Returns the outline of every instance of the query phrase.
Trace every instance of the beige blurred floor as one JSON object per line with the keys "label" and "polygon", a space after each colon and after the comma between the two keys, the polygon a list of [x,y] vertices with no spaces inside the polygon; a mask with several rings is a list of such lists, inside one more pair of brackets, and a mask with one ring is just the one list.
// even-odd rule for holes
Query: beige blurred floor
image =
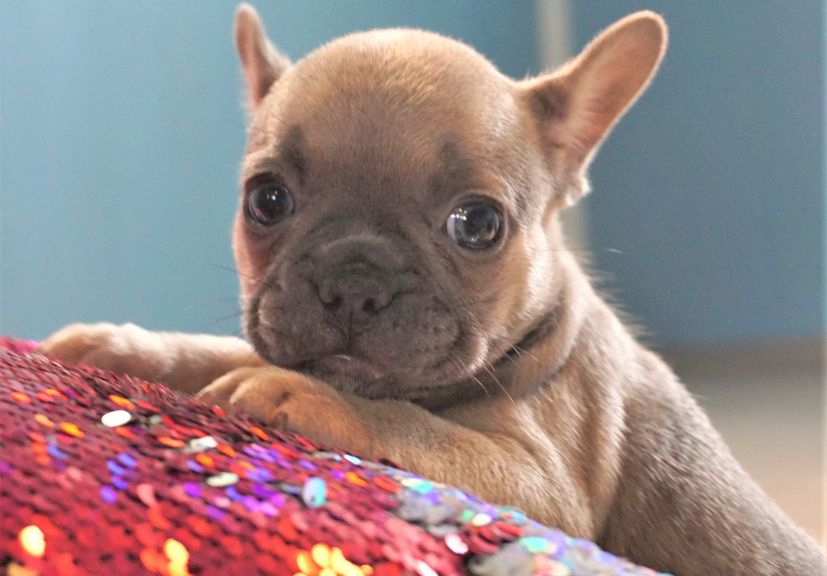
{"label": "beige blurred floor", "polygon": [[824,365],[825,345],[822,341],[746,348],[680,350],[663,354],[708,413],[713,422],[743,466],[794,520],[824,545],[826,536],[827,486],[825,482],[825,392]]}

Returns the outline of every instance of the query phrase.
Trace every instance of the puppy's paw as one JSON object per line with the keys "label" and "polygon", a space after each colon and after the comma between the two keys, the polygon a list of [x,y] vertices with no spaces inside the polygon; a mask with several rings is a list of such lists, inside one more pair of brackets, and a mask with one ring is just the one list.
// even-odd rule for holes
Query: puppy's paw
{"label": "puppy's paw", "polygon": [[88,365],[148,380],[158,381],[167,371],[172,362],[172,351],[166,347],[160,335],[131,324],[116,325],[109,323],[73,324],[61,329],[46,339],[37,350],[41,354],[67,363]]}
{"label": "puppy's paw", "polygon": [[271,366],[262,368],[241,368],[233,371],[215,381],[200,392],[198,398],[209,404],[217,405],[231,415],[245,415],[270,425],[300,434],[324,446],[333,447],[364,455],[370,452],[371,436],[367,425],[346,398],[328,385],[295,372]]}

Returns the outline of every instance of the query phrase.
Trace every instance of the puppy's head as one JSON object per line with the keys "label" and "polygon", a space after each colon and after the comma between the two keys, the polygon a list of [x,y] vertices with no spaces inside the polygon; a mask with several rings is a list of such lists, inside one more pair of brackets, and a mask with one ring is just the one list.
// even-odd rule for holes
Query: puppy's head
{"label": "puppy's head", "polygon": [[649,12],[629,16],[602,33],[581,55],[559,71],[524,81],[510,80],[470,47],[439,35],[415,30],[383,30],[350,35],[331,42],[293,65],[268,42],[256,12],[242,5],[237,12],[235,33],[250,105],[249,139],[242,167],[242,193],[234,229],[234,248],[241,280],[245,331],[259,353],[274,364],[309,372],[344,390],[368,396],[419,399],[466,388],[478,372],[488,370],[554,308],[560,279],[554,262],[562,246],[554,214],[587,192],[586,167],[602,139],[650,80],[664,52],[666,32],[661,18]]}

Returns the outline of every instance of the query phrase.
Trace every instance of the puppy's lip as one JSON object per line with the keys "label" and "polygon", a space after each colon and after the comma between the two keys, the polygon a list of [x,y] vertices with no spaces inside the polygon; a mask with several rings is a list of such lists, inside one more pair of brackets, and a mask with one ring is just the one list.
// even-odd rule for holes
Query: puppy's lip
{"label": "puppy's lip", "polygon": [[299,370],[321,375],[340,375],[359,380],[377,380],[385,373],[371,362],[365,359],[345,353],[335,353],[304,361],[300,364]]}

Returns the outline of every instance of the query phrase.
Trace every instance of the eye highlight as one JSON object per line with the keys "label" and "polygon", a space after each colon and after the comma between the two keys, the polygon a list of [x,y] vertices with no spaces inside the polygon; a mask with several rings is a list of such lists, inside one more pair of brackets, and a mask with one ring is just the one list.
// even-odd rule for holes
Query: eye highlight
{"label": "eye highlight", "polygon": [[261,226],[268,227],[275,225],[291,215],[294,210],[294,204],[292,196],[286,186],[272,175],[262,175],[249,181],[246,187],[245,213],[248,220]]}
{"label": "eye highlight", "polygon": [[503,223],[502,215],[499,209],[494,203],[483,200],[474,200],[459,206],[449,215],[446,225],[446,231],[449,237],[461,247],[473,250],[484,250],[492,247],[498,242],[502,235]]}

